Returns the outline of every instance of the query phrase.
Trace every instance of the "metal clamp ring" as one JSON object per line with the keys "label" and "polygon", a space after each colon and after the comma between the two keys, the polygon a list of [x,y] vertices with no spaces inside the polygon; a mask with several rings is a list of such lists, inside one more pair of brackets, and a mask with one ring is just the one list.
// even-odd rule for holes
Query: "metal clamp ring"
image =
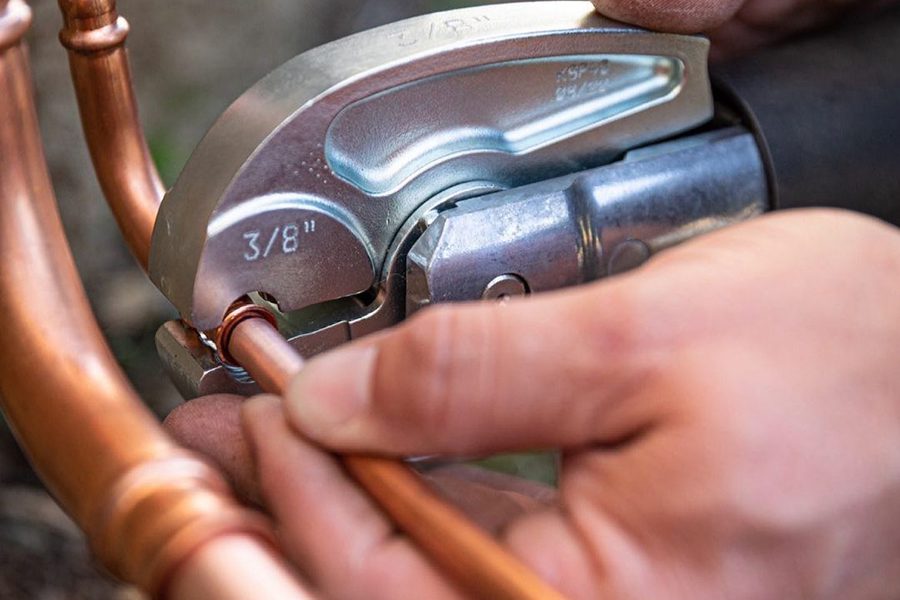
{"label": "metal clamp ring", "polygon": [[227,313],[222,323],[215,333],[215,341],[219,360],[226,366],[241,367],[228,350],[231,337],[237,325],[249,318],[262,318],[277,328],[277,322],[275,316],[267,309],[252,303],[245,303],[237,306]]}

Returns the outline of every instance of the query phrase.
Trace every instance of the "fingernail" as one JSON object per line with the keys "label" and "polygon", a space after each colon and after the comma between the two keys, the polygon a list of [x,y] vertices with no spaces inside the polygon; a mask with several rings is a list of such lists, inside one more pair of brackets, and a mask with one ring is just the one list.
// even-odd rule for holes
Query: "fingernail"
{"label": "fingernail", "polygon": [[377,350],[375,346],[351,347],[325,354],[312,360],[289,386],[285,399],[288,416],[294,425],[313,437],[320,433],[345,426],[358,417],[364,414],[371,401],[371,381]]}

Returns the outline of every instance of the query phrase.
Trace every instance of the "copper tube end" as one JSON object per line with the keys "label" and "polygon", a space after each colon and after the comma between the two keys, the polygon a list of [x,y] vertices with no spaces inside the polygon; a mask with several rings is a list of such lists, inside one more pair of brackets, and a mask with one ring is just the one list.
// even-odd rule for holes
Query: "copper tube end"
{"label": "copper tube end", "polygon": [[235,328],[242,322],[251,318],[261,319],[269,324],[273,329],[277,329],[277,322],[274,315],[263,307],[253,304],[248,301],[233,305],[216,331],[215,336],[215,341],[220,360],[229,365],[240,365],[239,361],[232,356],[229,350]]}
{"label": "copper tube end", "polygon": [[59,40],[68,50],[84,54],[92,54],[107,51],[123,45],[129,32],[129,25],[124,18],[120,17],[112,22],[98,28],[82,30],[74,28],[65,28],[60,31]]}
{"label": "copper tube end", "polygon": [[118,15],[115,0],[59,0],[59,6],[63,14],[64,26],[59,35],[60,41],[69,50],[87,54],[101,52],[123,45],[129,30],[128,23]]}

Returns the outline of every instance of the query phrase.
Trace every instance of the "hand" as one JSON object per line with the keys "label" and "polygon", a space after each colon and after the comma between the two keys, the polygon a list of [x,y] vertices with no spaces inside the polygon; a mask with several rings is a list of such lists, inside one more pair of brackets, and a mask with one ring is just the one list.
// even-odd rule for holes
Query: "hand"
{"label": "hand", "polygon": [[[313,359],[291,386],[284,402],[266,396],[246,403],[243,415],[265,502],[279,522],[290,556],[321,589],[336,598],[441,598],[453,595],[426,561],[390,529],[378,510],[349,482],[338,466],[295,432],[335,450],[385,453],[466,455],[535,448],[564,448],[566,453],[557,503],[525,502],[530,494],[506,490],[510,517],[494,521],[510,549],[548,581],[572,598],[732,599],[779,598],[850,599],[896,598],[900,575],[900,232],[872,219],[838,211],[808,210],[771,215],[700,238],[661,254],[637,271],[595,284],[506,303],[434,307],[393,329]],[[252,461],[218,436],[203,435],[232,418],[234,437],[239,439],[235,401],[228,411],[190,403],[169,422],[178,437],[209,453],[239,479],[248,480]]]}
{"label": "hand", "polygon": [[614,19],[661,31],[684,33],[708,33],[713,43],[712,58],[722,58],[743,52],[773,42],[797,32],[821,25],[859,9],[888,4],[894,0],[789,0],[593,0],[599,12]]}

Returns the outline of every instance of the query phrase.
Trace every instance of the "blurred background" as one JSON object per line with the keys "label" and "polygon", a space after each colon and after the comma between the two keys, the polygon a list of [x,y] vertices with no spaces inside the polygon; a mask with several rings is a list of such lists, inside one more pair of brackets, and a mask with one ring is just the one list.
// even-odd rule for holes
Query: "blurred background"
{"label": "blurred background", "polygon": [[[261,0],[169,0],[162,2],[119,0],[119,10],[132,24],[128,45],[142,118],[153,155],[167,184],[171,185],[196,144],[218,115],[241,93],[270,70],[304,50],[351,33],[410,16],[491,1],[449,0]],[[67,232],[95,312],[119,360],[150,407],[162,417],[182,400],[164,375],[152,339],[157,327],[175,314],[134,263],[123,244],[95,180],[81,131],[65,52],[56,39],[61,20],[55,0],[31,0],[35,18],[29,40],[43,140]],[[141,598],[138,593],[107,578],[94,567],[79,532],[40,486],[5,426],[0,422],[0,600],[115,599]]]}

